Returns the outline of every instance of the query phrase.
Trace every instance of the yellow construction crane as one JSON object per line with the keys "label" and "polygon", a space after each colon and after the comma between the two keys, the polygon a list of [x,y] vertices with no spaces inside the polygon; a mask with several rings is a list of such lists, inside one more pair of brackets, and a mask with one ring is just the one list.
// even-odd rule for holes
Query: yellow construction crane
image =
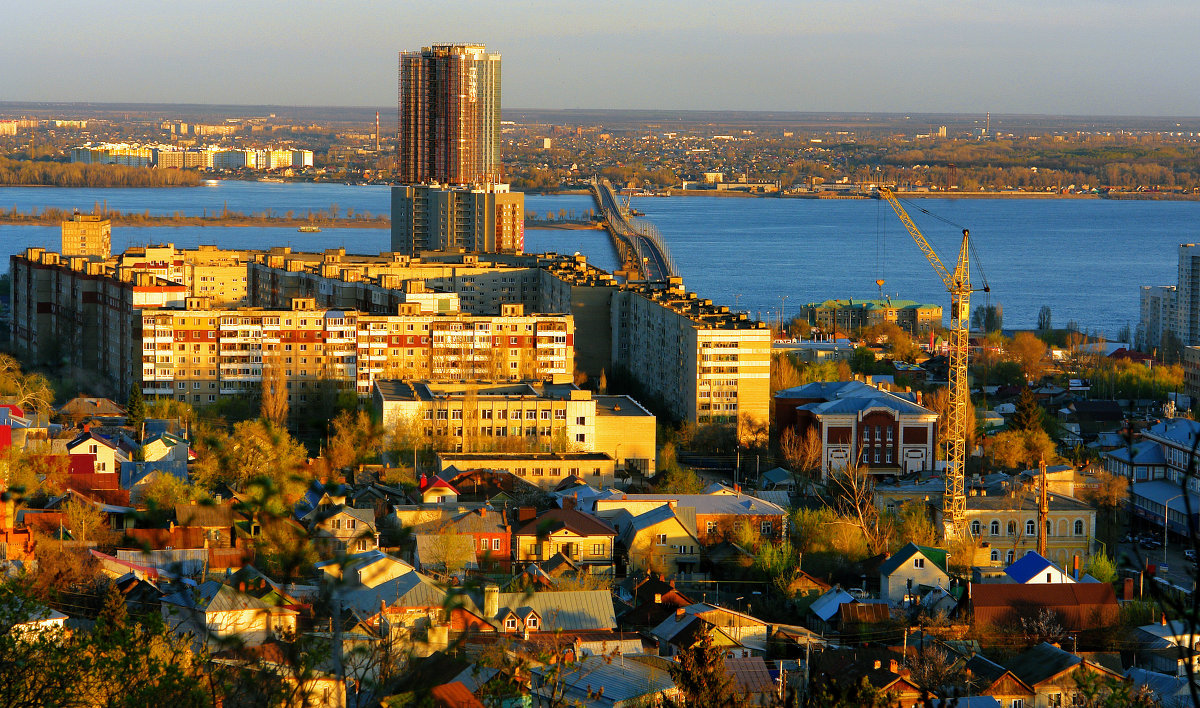
{"label": "yellow construction crane", "polygon": [[[941,279],[951,298],[950,324],[949,409],[948,420],[942,423],[947,426],[945,488],[943,503],[943,529],[945,538],[960,538],[965,532],[965,471],[967,426],[974,422],[968,420],[969,394],[968,364],[970,304],[971,291],[969,260],[970,246],[968,229],[962,229],[962,240],[955,269],[951,273],[914,223],[891,190],[880,186],[879,192],[892,208]],[[986,284],[980,290],[988,291]]]}

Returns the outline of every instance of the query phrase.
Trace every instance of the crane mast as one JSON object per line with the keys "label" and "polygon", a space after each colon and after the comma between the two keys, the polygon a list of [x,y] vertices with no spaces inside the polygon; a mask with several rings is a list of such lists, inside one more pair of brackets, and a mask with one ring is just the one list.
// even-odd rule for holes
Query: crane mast
{"label": "crane mast", "polygon": [[942,281],[951,298],[949,358],[949,403],[948,420],[942,422],[947,431],[945,450],[946,465],[943,504],[943,530],[945,538],[958,538],[965,533],[965,470],[969,399],[968,361],[970,304],[969,231],[964,229],[957,261],[953,272],[949,271],[891,191],[885,187],[880,187],[879,192],[892,208]]}

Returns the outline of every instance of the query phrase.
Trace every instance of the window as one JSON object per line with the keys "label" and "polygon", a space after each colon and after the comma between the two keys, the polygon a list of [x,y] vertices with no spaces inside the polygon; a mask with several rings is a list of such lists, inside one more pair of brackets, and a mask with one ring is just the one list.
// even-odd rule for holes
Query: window
{"label": "window", "polygon": [[990,525],[990,533],[992,536],[996,536],[1000,535],[1000,522],[997,520],[993,520]]}
{"label": "window", "polygon": [[1009,521],[1007,527],[1007,532],[1009,536],[1015,536],[1017,532],[1017,526],[1015,521]]}
{"label": "window", "polygon": [[539,623],[538,618],[536,614],[531,614],[526,620],[526,625],[528,629],[535,630],[538,628]]}
{"label": "window", "polygon": [[768,536],[772,534],[773,530],[773,526],[772,521],[768,520],[763,520],[760,525],[761,533]]}
{"label": "window", "polygon": [[1000,559],[1000,552],[994,549],[991,551],[990,558],[991,562],[998,563]]}
{"label": "window", "polygon": [[925,558],[914,558],[913,565],[914,569],[923,569],[925,566]]}
{"label": "window", "polygon": [[1014,562],[1015,557],[1015,553],[1012,549],[1006,552],[1006,562],[1010,564]]}
{"label": "window", "polygon": [[667,534],[656,534],[656,545],[661,546],[667,546]]}
{"label": "window", "polygon": [[706,527],[706,531],[708,534],[712,534],[716,533],[717,529],[717,523],[713,521],[708,521]]}
{"label": "window", "polygon": [[587,425],[587,418],[584,416],[577,416],[576,419],[576,425],[583,426]]}
{"label": "window", "polygon": [[604,555],[604,545],[598,543],[592,545],[592,549],[591,554],[594,556],[600,556]]}
{"label": "window", "polygon": [[575,437],[575,441],[579,443],[586,443],[586,433],[577,433]]}
{"label": "window", "polygon": [[1024,708],[1024,698],[1015,698],[1010,700],[1009,708]]}
{"label": "window", "polygon": [[496,551],[501,550],[501,539],[492,539],[492,549]]}
{"label": "window", "polygon": [[505,626],[506,630],[515,630],[517,625],[517,619],[514,617],[510,617],[506,619]]}
{"label": "window", "polygon": [[1026,527],[1025,531],[1026,535],[1032,536],[1037,533],[1036,522],[1032,520],[1028,520],[1026,523]]}
{"label": "window", "polygon": [[486,539],[481,539],[480,544],[480,548],[485,551],[488,550],[488,540]]}
{"label": "window", "polygon": [[1084,524],[1082,520],[1076,520],[1074,524],[1074,533],[1077,537],[1084,534]]}
{"label": "window", "polygon": [[981,523],[977,520],[972,520],[970,526],[972,535],[977,537],[981,535]]}

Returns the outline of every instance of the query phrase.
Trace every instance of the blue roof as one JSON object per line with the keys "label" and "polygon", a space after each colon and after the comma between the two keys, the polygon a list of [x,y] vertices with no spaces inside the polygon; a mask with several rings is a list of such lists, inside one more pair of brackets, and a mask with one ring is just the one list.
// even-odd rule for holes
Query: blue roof
{"label": "blue roof", "polygon": [[1036,552],[1030,551],[1010,565],[1004,572],[1017,583],[1025,584],[1049,567],[1061,571],[1055,564]]}
{"label": "blue roof", "polygon": [[1189,498],[1185,504],[1182,488],[1179,483],[1162,480],[1135,483],[1131,488],[1131,495],[1144,499],[1156,504],[1168,506],[1170,510],[1183,514],[1187,513],[1189,506],[1192,515],[1200,514],[1200,496],[1190,493],[1186,494]]}
{"label": "blue roof", "polygon": [[1162,466],[1167,463],[1160,443],[1150,440],[1142,440],[1129,447],[1122,447],[1111,450],[1104,454],[1117,460],[1128,463],[1130,455],[1130,449],[1132,449],[1134,463],[1141,465],[1153,465]]}

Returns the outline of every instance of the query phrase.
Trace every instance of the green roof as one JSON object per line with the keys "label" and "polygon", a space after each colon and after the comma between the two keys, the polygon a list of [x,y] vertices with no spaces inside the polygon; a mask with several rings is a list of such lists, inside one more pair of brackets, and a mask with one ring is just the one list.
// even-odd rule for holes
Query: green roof
{"label": "green roof", "polygon": [[890,576],[905,563],[918,553],[922,555],[944,572],[948,572],[947,565],[948,554],[946,550],[930,547],[920,546],[910,542],[896,552],[880,565],[879,570],[881,574]]}

